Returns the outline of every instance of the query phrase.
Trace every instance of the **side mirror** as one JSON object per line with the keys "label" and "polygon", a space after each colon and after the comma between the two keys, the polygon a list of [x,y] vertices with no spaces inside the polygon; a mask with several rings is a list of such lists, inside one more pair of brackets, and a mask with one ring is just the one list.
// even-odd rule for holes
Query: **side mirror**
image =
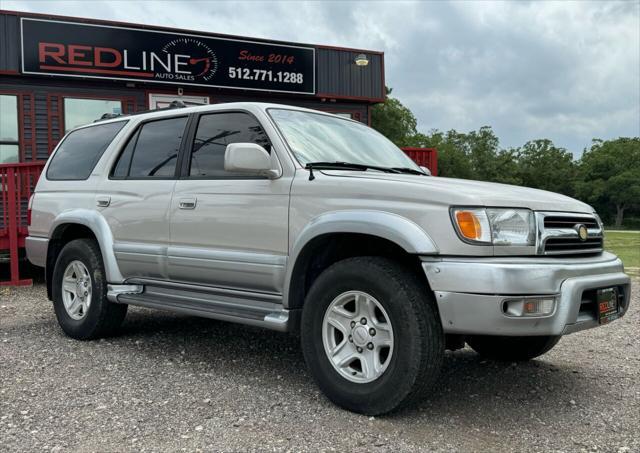
{"label": "side mirror", "polygon": [[252,143],[235,143],[227,145],[224,158],[224,167],[226,171],[242,173],[249,175],[265,176],[271,179],[277,178],[282,174],[276,158],[268,153],[262,146]]}
{"label": "side mirror", "polygon": [[421,170],[423,170],[427,175],[431,176],[432,174],[430,170],[426,167],[424,166],[420,166]]}

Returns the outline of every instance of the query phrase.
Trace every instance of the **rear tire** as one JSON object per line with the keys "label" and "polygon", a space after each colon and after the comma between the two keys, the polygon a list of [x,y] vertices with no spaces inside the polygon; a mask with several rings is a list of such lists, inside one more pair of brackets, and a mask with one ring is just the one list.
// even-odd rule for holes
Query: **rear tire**
{"label": "rear tire", "polygon": [[[325,395],[336,404],[351,411],[371,415],[389,412],[421,400],[438,378],[444,358],[444,337],[435,303],[425,284],[410,270],[391,260],[379,257],[358,257],[344,260],[334,264],[324,271],[313,284],[306,298],[302,315],[301,336],[303,353],[310,372]],[[330,351],[348,351],[340,357]]]}
{"label": "rear tire", "polygon": [[562,336],[523,336],[519,337],[499,336],[483,336],[479,335],[467,338],[467,342],[471,348],[484,357],[495,360],[504,361],[526,361],[544,354],[553,348],[559,341]]}
{"label": "rear tire", "polygon": [[95,241],[88,239],[77,239],[65,244],[57,259],[52,276],[53,305],[58,322],[62,329],[68,336],[80,340],[88,340],[111,335],[118,329],[126,315],[128,305],[115,304],[108,301],[106,296],[107,286],[100,249]]}

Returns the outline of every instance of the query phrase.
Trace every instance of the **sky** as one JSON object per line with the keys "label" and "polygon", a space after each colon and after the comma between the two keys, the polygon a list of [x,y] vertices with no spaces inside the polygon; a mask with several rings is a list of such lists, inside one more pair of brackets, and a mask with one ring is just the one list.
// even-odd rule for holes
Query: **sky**
{"label": "sky", "polygon": [[623,136],[640,136],[640,0],[620,1],[501,1],[350,2],[346,1],[307,2],[219,1],[90,1],[0,0],[0,6],[4,9],[87,17],[314,44],[323,44],[385,51],[386,84],[393,88],[393,95],[413,111],[418,121],[418,129],[426,133],[433,129],[468,131],[491,125],[504,148],[522,146],[528,139],[547,138],[579,156],[594,138],[611,139]]}

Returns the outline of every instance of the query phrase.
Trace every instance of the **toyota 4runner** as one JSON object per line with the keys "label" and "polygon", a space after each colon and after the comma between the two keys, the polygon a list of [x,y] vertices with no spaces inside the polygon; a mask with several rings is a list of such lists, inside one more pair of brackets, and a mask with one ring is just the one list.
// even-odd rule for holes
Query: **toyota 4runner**
{"label": "toyota 4runner", "polygon": [[313,377],[326,395],[341,407],[367,414],[382,414],[415,401],[430,390],[441,369],[445,350],[469,346],[486,357],[512,361],[532,359],[550,350],[564,335],[605,324],[625,314],[630,301],[630,281],[619,258],[603,250],[603,224],[590,206],[562,195],[521,187],[431,176],[384,137],[363,124],[326,113],[284,105],[237,103],[164,110],[103,120],[68,132],[49,159],[30,202],[31,220],[26,244],[29,261],[46,269],[47,292],[62,330],[74,339],[87,340],[113,333],[123,321],[129,304],[300,333],[303,354]]}

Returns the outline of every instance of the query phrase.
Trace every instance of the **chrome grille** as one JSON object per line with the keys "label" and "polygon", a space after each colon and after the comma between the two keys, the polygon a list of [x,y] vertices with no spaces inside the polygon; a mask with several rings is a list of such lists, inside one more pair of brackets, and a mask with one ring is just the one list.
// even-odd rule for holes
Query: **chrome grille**
{"label": "chrome grille", "polygon": [[[583,214],[542,212],[536,213],[538,230],[537,250],[539,254],[550,255],[567,255],[597,253],[603,251],[603,232],[600,224],[596,217]],[[585,225],[588,231],[587,240],[581,240],[576,226]]]}
{"label": "chrome grille", "polygon": [[584,224],[587,228],[592,229],[599,228],[597,221],[594,217],[590,217],[578,216],[574,217],[568,216],[560,216],[550,215],[544,217],[544,225],[545,229],[562,228],[573,228],[577,224]]}

